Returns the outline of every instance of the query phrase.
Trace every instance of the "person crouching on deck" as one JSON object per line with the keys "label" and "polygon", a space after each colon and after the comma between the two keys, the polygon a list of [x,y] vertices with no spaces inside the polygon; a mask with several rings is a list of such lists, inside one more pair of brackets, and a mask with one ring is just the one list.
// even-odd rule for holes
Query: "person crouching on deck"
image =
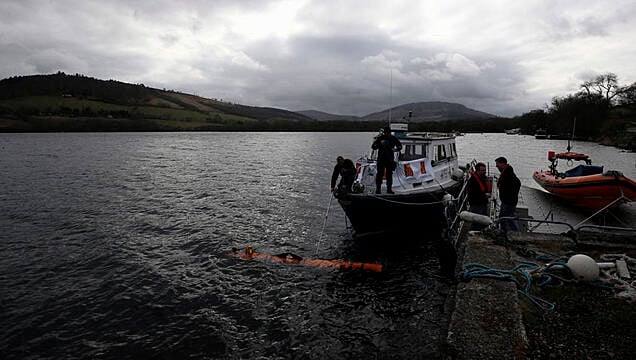
{"label": "person crouching on deck", "polygon": [[[352,188],[356,175],[356,168],[351,159],[345,159],[341,156],[337,156],[337,163],[334,167],[331,179],[331,191],[334,192],[337,190],[338,192],[345,193],[351,192]],[[336,183],[339,176],[341,179],[336,189]]]}

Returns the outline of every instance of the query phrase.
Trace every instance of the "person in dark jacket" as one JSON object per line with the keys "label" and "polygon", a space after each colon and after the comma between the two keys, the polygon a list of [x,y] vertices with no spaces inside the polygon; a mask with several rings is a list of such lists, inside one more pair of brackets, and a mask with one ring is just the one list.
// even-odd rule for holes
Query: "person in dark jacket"
{"label": "person in dark jacket", "polygon": [[336,190],[336,185],[339,175],[340,177],[340,172],[344,164],[344,159],[342,156],[338,156],[336,165],[334,167],[331,178],[331,182],[330,187],[332,192]]}
{"label": "person in dark jacket", "polygon": [[[518,201],[518,197],[521,184],[512,167],[507,163],[507,159],[504,157],[495,158],[496,168],[500,171],[500,175],[497,184],[499,191],[499,198],[501,202],[499,217],[516,217],[516,208]],[[509,230],[515,231],[519,231],[519,227],[516,220],[505,220],[500,222],[500,227],[505,232]]]}
{"label": "person in dark jacket", "polygon": [[[350,192],[356,176],[356,168],[351,159],[345,159],[341,156],[337,156],[337,163],[334,167],[332,174],[331,181],[331,191],[333,192],[337,190],[343,192]],[[336,183],[339,176],[341,179],[336,189]]]}
{"label": "person in dark jacket", "polygon": [[392,135],[389,127],[384,127],[382,135],[378,136],[372,145],[372,150],[378,150],[376,182],[376,194],[381,194],[381,186],[384,175],[386,174],[387,192],[389,194],[393,194],[392,187],[392,174],[397,165],[394,159],[394,152],[402,150],[402,144],[396,137]]}
{"label": "person in dark jacket", "polygon": [[[469,204],[469,211],[473,213],[484,215],[488,215],[488,202],[491,196],[492,188],[491,190],[491,185],[486,176],[486,165],[480,162],[475,165],[475,170],[471,172],[471,176],[468,181],[467,186],[467,193]],[[471,225],[471,230],[480,230],[484,227],[474,222]]]}

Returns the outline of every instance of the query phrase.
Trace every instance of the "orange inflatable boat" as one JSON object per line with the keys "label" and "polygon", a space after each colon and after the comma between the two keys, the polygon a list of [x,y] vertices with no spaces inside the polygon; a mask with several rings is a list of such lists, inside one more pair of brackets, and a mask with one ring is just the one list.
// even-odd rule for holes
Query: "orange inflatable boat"
{"label": "orange inflatable boat", "polygon": [[[620,171],[609,171],[603,172],[603,167],[591,165],[591,161],[587,155],[572,152],[558,153],[551,151],[547,154],[551,164],[549,170],[538,170],[533,173],[533,179],[543,188],[553,194],[574,205],[596,210],[602,209],[609,206],[616,206],[624,202],[636,201],[636,182],[624,176]],[[556,170],[557,159],[576,160],[585,161],[585,165],[579,165],[562,173]]]}

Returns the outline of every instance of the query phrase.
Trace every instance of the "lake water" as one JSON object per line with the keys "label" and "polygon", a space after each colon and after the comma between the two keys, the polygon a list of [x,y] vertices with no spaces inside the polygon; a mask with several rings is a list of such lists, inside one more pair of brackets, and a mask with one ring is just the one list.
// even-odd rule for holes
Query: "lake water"
{"label": "lake water", "polygon": [[[355,158],[368,151],[371,133],[64,133],[60,134],[0,134],[0,358],[14,359],[133,358],[435,358],[439,351],[440,331],[446,318],[442,307],[450,286],[437,275],[439,266],[434,247],[425,243],[354,241],[346,228],[344,214],[334,200],[329,212],[329,178],[337,155]],[[476,159],[494,164],[494,158],[505,155],[525,184],[522,196],[536,218],[552,213],[575,222],[587,215],[553,201],[532,184],[532,170],[547,167],[547,150],[564,150],[567,142],[498,134],[470,134],[456,139],[461,161]],[[243,249],[249,245],[266,254],[289,252],[306,257],[382,262],[387,270],[382,273],[345,272],[295,265],[242,260],[226,256],[233,249]],[[636,179],[636,155],[596,144],[575,142],[573,151],[590,153],[595,163],[606,164]],[[625,206],[620,210],[633,222],[633,207]]]}

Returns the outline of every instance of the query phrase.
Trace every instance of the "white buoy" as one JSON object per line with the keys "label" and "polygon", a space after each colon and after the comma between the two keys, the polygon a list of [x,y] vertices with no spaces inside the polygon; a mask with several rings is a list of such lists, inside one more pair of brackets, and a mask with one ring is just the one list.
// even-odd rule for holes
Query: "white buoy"
{"label": "white buoy", "polygon": [[470,212],[468,211],[462,211],[459,215],[460,219],[464,220],[462,221],[472,222],[476,223],[480,225],[487,226],[491,225],[493,222],[491,218],[487,216]]}
{"label": "white buoy", "polygon": [[599,265],[590,257],[586,255],[582,254],[577,254],[571,257],[570,257],[567,263],[568,266],[577,280],[589,282],[599,280]]}

